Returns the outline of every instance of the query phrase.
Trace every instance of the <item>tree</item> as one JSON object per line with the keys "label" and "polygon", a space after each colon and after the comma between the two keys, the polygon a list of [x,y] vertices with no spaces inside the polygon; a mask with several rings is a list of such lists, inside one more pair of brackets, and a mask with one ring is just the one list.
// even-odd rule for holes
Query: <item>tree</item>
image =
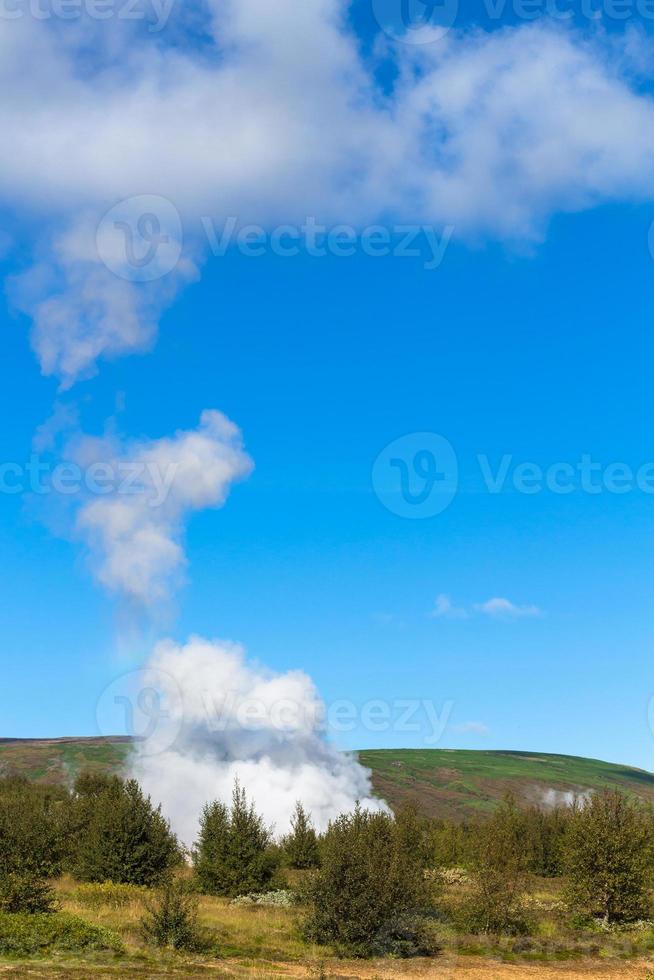
{"label": "tree", "polygon": [[123,781],[113,776],[102,785],[95,786],[90,794],[79,799],[78,824],[76,831],[76,852],[73,859],[74,872],[82,881],[106,881],[151,886],[157,884],[181,859],[180,847],[160,809],[153,806],[149,797],[145,797],[135,779]]}
{"label": "tree", "polygon": [[528,853],[528,865],[531,872],[539,876],[554,877],[561,875],[563,871],[562,860],[563,845],[571,814],[570,806],[559,806],[546,810],[533,806],[523,812],[524,835],[524,843]]}
{"label": "tree", "polygon": [[65,819],[67,800],[67,792],[33,785],[21,778],[10,778],[0,782],[0,876],[13,873],[49,877],[60,873],[65,849]]}
{"label": "tree", "polygon": [[315,867],[319,864],[318,838],[311,820],[300,801],[298,801],[291,819],[291,832],[283,839],[283,847],[289,866],[295,869],[307,869]]}
{"label": "tree", "polygon": [[272,846],[272,835],[255,809],[254,803],[248,803],[245,791],[236,780],[234,785],[231,810],[219,801],[207,804],[202,811],[199,835],[194,852],[195,877],[201,890],[209,894],[235,896],[269,889],[273,885],[278,866],[278,857]]}
{"label": "tree", "polygon": [[496,934],[512,934],[522,932],[526,929],[524,897],[528,882],[527,864],[529,856],[524,839],[524,819],[511,797],[507,797],[487,822],[478,828],[472,873],[471,889],[463,905],[463,915],[466,927],[474,931]]}
{"label": "tree", "polygon": [[419,854],[405,845],[407,838],[392,816],[385,813],[371,813],[357,808],[353,813],[342,816],[330,824],[322,843],[322,864],[307,886],[305,896],[309,909],[305,930],[308,938],[315,942],[332,944],[354,955],[393,953],[397,955],[415,955],[434,951],[426,933],[424,913],[429,910],[430,898]]}
{"label": "tree", "polygon": [[573,912],[602,917],[605,923],[634,920],[649,915],[648,893],[652,877],[651,819],[640,804],[618,791],[606,790],[595,794],[574,809],[564,848],[564,861],[568,882],[566,897],[569,907]]}

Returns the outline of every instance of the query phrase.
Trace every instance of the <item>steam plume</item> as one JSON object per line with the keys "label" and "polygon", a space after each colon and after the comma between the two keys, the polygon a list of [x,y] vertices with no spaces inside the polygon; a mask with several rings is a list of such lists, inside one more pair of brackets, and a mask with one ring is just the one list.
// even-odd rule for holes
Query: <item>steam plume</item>
{"label": "steam plume", "polygon": [[166,640],[157,645],[147,666],[148,676],[156,691],[157,716],[151,719],[150,734],[136,750],[132,762],[133,774],[164,810],[182,840],[190,845],[196,837],[198,815],[204,803],[214,799],[230,800],[234,777],[238,778],[268,823],[274,823],[276,833],[286,832],[296,799],[302,800],[319,828],[324,828],[330,819],[354,807],[357,800],[367,809],[386,809],[385,803],[372,797],[369,772],[351,757],[329,745],[323,729],[325,708],[310,677],[300,670],[277,674],[248,661],[241,646],[194,636],[183,646]]}

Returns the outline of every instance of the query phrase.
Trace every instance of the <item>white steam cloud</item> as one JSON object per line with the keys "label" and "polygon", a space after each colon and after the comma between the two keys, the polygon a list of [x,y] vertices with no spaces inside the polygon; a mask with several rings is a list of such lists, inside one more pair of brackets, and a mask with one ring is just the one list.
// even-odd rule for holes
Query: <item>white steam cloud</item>
{"label": "white steam cloud", "polygon": [[[154,341],[160,311],[196,269],[190,256],[206,253],[202,216],[222,225],[229,216],[268,228],[312,216],[325,225],[346,221],[358,227],[381,220],[453,226],[458,237],[488,236],[507,241],[539,241],[552,214],[614,201],[651,200],[654,195],[654,101],[651,95],[652,64],[646,36],[630,29],[608,41],[604,34],[539,21],[489,32],[453,30],[435,44],[380,43],[364,57],[342,0],[279,0],[273,6],[266,0],[200,0],[171,8],[153,33],[121,20],[62,22],[27,17],[0,20],[0,127],[11,152],[0,161],[0,205],[23,222],[17,236],[34,265],[15,286],[16,302],[33,317],[33,345],[43,371],[59,378],[65,387],[95,372],[98,359],[144,350]],[[104,214],[119,202],[144,193],[164,199],[181,218],[176,238],[164,220],[169,252],[183,228],[184,255],[164,278],[149,283],[126,281],[94,234]],[[391,87],[380,87],[378,69],[387,57],[394,61],[398,75]]]}
{"label": "white steam cloud", "polygon": [[198,429],[178,432],[172,437],[121,446],[115,439],[78,438],[69,446],[68,456],[96,481],[98,493],[81,498],[75,524],[76,533],[88,544],[97,580],[110,591],[146,606],[169,598],[187,562],[182,543],[185,524],[191,512],[223,505],[233,482],[248,476],[253,462],[244,451],[239,428],[217,410],[205,410]]}
{"label": "white steam cloud", "polygon": [[201,806],[214,799],[229,801],[236,776],[276,834],[286,832],[295,802],[300,799],[311,813],[318,828],[325,828],[329,820],[353,808],[358,800],[366,809],[387,810],[386,804],[372,796],[370,774],[352,757],[338,751],[326,740],[323,728],[325,708],[310,677],[300,670],[277,674],[247,660],[242,646],[193,637],[183,646],[168,640],[157,645],[146,667],[147,684],[156,691],[157,713],[150,717],[149,735],[136,749],[132,762],[133,775],[161,806],[178,834],[187,845],[195,840]]}
{"label": "white steam cloud", "polygon": [[[158,321],[161,310],[174,296],[179,284],[196,277],[195,265],[187,258],[179,256],[165,278],[155,282],[131,281],[138,269],[125,271],[108,251],[107,245],[113,245],[105,229],[98,233],[98,217],[87,213],[45,246],[43,256],[28,270],[10,282],[10,291],[14,304],[32,317],[31,341],[43,373],[60,379],[62,390],[70,388],[76,380],[96,374],[98,360],[145,352],[151,347],[157,335]],[[161,233],[176,242],[180,237],[179,230],[166,228]],[[98,248],[104,246],[105,265],[100,260]],[[135,223],[139,217],[126,213],[123,217]],[[134,198],[136,208],[142,198]]]}

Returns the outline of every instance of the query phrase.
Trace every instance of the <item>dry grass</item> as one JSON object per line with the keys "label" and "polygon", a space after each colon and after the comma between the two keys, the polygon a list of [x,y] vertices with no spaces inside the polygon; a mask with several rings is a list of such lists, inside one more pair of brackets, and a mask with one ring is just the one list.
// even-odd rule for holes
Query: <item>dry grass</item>
{"label": "dry grass", "polygon": [[[92,960],[69,956],[59,960],[0,961],[0,978],[60,978],[64,980],[86,980],[91,976],[135,980],[161,978],[258,978],[262,980],[292,978],[343,980],[428,980],[592,980],[645,980],[654,966],[643,959],[577,962],[505,963],[490,947],[485,956],[457,955],[452,949],[431,960],[394,961],[389,959],[370,961],[337,960],[325,948],[308,945],[301,937],[298,910],[274,907],[232,905],[226,900],[204,896],[199,899],[200,921],[216,935],[218,956],[193,956],[147,948],[140,937],[139,925],[143,910],[143,893],[136,889],[116,890],[82,886],[67,876],[55,884],[62,908],[119,935],[125,946],[125,955],[97,954]],[[536,890],[540,902],[556,899],[557,887],[543,881]]]}

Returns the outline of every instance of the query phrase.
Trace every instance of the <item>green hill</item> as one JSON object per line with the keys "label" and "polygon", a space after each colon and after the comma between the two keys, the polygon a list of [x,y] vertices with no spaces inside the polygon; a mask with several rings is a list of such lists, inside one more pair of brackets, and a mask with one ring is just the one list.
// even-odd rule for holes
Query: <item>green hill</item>
{"label": "green hill", "polygon": [[[619,788],[654,804],[654,774],[639,769],[571,756],[512,751],[494,751],[389,749],[360,751],[359,760],[371,770],[375,791],[395,806],[408,799],[415,799],[424,813],[434,816],[461,819],[482,815],[491,811],[508,791],[520,801],[545,807],[570,799],[575,795],[605,787]],[[19,773],[36,780],[53,783],[70,782],[81,769],[121,773],[129,750],[130,739],[118,737],[38,740],[0,739],[0,774]]]}
{"label": "green hill", "polygon": [[359,753],[359,760],[373,772],[373,784],[377,793],[396,805],[406,799],[415,799],[423,811],[433,816],[462,819],[490,812],[507,793],[513,794],[519,802],[546,807],[571,800],[573,796],[606,787],[617,788],[654,803],[654,774],[634,768],[573,756],[514,751],[481,751],[434,749],[426,750],[393,750],[363,751]]}

